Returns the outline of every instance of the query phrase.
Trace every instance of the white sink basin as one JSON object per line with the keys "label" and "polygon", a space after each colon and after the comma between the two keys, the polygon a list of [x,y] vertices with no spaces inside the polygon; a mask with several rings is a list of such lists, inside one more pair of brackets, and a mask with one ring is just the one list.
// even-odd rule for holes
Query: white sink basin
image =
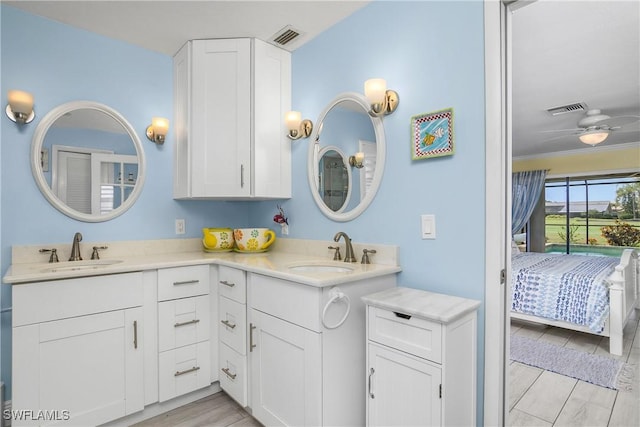
{"label": "white sink basin", "polygon": [[123,260],[107,259],[101,259],[97,260],[74,261],[54,263],[40,271],[45,272],[60,272],[71,271],[86,270],[97,269],[116,264],[123,262]]}
{"label": "white sink basin", "polygon": [[289,266],[288,269],[293,272],[299,272],[322,273],[350,273],[354,271],[354,268],[348,265],[340,265],[336,263],[307,263],[305,264],[297,264]]}

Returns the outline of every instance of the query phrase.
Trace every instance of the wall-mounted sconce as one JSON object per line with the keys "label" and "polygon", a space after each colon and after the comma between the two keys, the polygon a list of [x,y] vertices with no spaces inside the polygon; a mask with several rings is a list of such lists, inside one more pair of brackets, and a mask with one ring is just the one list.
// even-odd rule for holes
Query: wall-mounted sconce
{"label": "wall-mounted sconce", "polygon": [[377,78],[366,80],[364,87],[365,96],[367,97],[371,106],[369,113],[371,116],[378,117],[393,113],[397,108],[399,101],[399,97],[396,91],[386,89],[387,88],[385,79]]}
{"label": "wall-mounted sconce", "polygon": [[292,140],[296,140],[302,138],[308,138],[311,134],[313,128],[313,124],[311,120],[306,119],[302,120],[301,112],[295,111],[290,111],[285,114],[285,123],[287,127],[288,131],[287,136]]}
{"label": "wall-mounted sconce", "polygon": [[349,158],[349,164],[353,167],[360,169],[364,166],[364,158],[365,156],[363,152],[356,152],[355,155],[351,155]]}
{"label": "wall-mounted sconce", "polygon": [[169,120],[165,118],[159,117],[152,117],[152,123],[146,129],[146,135],[149,140],[157,144],[163,144],[169,128]]}
{"label": "wall-mounted sconce", "polygon": [[35,115],[33,108],[33,95],[27,92],[16,90],[8,90],[8,104],[6,108],[6,113],[10,120],[19,124],[24,124],[29,123],[34,119]]}

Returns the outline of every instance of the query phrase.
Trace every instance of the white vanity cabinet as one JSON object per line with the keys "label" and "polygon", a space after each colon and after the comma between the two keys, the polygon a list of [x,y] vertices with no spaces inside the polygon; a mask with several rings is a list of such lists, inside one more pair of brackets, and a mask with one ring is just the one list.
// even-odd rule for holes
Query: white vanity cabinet
{"label": "white vanity cabinet", "polygon": [[367,426],[395,426],[418,425],[424,426],[457,425],[475,425],[476,413],[476,393],[477,313],[478,301],[407,288],[397,288],[366,296],[362,299],[367,305]]}
{"label": "white vanity cabinet", "polygon": [[[12,375],[13,381],[12,410],[34,411],[32,419],[14,419],[11,425],[97,425],[142,410],[144,405],[143,350],[143,287],[142,272],[30,283],[13,286],[13,358]],[[48,418],[33,419],[40,410],[49,412]]]}
{"label": "white vanity cabinet", "polygon": [[246,38],[239,39],[195,40],[187,42],[174,57],[174,121],[175,135],[173,195],[177,199],[262,199],[291,197],[291,153],[284,123],[284,113],[290,109],[291,87],[290,53],[260,40]]}
{"label": "white vanity cabinet", "polygon": [[327,328],[323,323],[323,311],[325,323],[331,327],[335,326],[344,315],[347,305],[344,299],[325,308],[332,296],[332,287],[316,287],[248,272],[249,335],[248,339],[250,406],[253,416],[264,425],[316,426],[363,425],[365,421],[365,399],[362,392],[365,376],[361,368],[365,363],[365,350],[362,338],[365,333],[364,305],[360,299],[363,295],[395,286],[395,274],[347,283],[337,287],[350,298],[349,314],[344,323],[335,329]]}
{"label": "white vanity cabinet", "polygon": [[158,269],[158,363],[159,401],[162,402],[187,393],[210,385],[211,374],[210,309],[210,287],[209,278],[210,272],[208,264],[192,266]]}
{"label": "white vanity cabinet", "polygon": [[225,266],[219,266],[219,283],[218,287],[219,297],[218,321],[219,351],[220,387],[243,407],[248,406],[247,354],[246,271]]}

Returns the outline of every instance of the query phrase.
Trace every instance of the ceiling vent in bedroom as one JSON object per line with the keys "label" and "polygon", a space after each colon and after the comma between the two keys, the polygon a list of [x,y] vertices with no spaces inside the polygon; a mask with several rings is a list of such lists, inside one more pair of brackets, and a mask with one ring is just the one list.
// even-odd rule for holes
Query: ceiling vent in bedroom
{"label": "ceiling vent in bedroom", "polygon": [[569,113],[586,111],[588,106],[584,103],[573,103],[568,105],[551,108],[546,110],[549,113],[554,116]]}
{"label": "ceiling vent in bedroom", "polygon": [[300,36],[304,33],[294,28],[290,25],[289,25],[280,30],[267,41],[277,46],[290,50],[292,50],[291,45],[296,43],[291,43],[295,40],[297,41]]}

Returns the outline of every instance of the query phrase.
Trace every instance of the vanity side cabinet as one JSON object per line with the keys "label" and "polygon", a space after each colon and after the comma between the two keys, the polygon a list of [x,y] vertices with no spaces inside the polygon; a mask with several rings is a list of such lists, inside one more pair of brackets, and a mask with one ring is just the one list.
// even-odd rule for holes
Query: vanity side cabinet
{"label": "vanity side cabinet", "polygon": [[220,387],[243,407],[248,406],[247,336],[246,283],[246,271],[224,266],[219,266],[218,274],[218,291],[219,295],[218,322],[216,326],[219,336],[219,371]]}
{"label": "vanity side cabinet", "polygon": [[210,289],[210,272],[208,264],[194,266],[158,269],[158,331],[159,403],[210,385],[211,372],[210,313],[211,306],[209,293]]}
{"label": "vanity side cabinet", "polygon": [[290,110],[291,88],[291,72],[290,53],[260,40],[246,38],[239,39],[195,40],[187,42],[174,57],[174,123],[176,140],[174,150],[174,199],[220,199],[291,198],[291,153],[283,118],[286,111]]}
{"label": "vanity side cabinet", "polygon": [[[29,412],[47,411],[56,420],[28,419],[13,419],[12,426],[39,425],[44,421],[59,421],[59,425],[99,425],[142,410],[144,406],[144,341],[143,286],[142,273],[121,274],[23,284],[13,287],[13,305],[15,316],[13,326],[12,346],[13,358],[12,374],[13,382],[12,410]],[[52,304],[51,301],[63,301],[65,304]]]}
{"label": "vanity side cabinet", "polygon": [[417,425],[430,426],[465,425],[476,425],[477,313],[478,301],[408,288],[397,288],[363,297],[367,307],[367,365],[366,369],[367,426]]}

